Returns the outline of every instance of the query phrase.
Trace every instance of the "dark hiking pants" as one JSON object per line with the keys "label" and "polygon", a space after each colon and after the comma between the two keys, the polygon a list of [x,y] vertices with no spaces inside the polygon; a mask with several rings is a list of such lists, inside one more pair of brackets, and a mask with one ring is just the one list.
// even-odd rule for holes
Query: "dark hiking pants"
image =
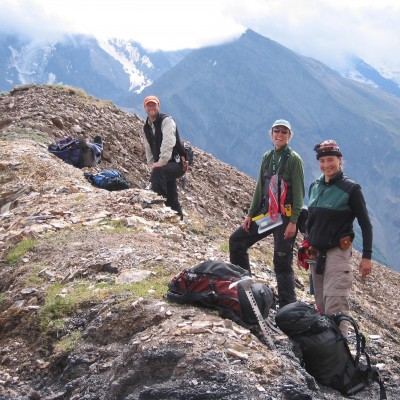
{"label": "dark hiking pants", "polygon": [[175,211],[182,217],[183,215],[181,207],[178,199],[177,178],[181,177],[183,173],[181,164],[174,161],[170,161],[164,167],[158,168],[153,169],[150,179],[152,190],[158,194],[166,199],[165,205],[171,207],[171,209]]}
{"label": "dark hiking pants", "polygon": [[289,222],[289,218],[282,216],[283,224],[269,231],[258,235],[258,225],[253,221],[247,233],[241,226],[231,235],[229,240],[230,258],[230,262],[243,268],[250,271],[250,266],[248,249],[258,241],[272,234],[274,238],[274,252],[273,263],[277,281],[279,302],[279,306],[282,307],[288,304],[296,301],[294,274],[292,266],[293,256],[293,245],[295,241],[295,237],[289,240],[284,240],[284,234],[286,227]]}

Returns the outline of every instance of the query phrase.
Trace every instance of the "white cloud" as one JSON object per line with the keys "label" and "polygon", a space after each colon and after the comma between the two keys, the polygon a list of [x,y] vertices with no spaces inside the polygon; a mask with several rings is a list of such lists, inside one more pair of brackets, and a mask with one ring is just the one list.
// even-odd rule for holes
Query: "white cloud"
{"label": "white cloud", "polygon": [[136,0],[0,0],[0,26],[12,32],[18,29],[32,35],[51,38],[59,31],[92,34],[101,38],[114,37],[131,39],[150,49],[175,50],[183,48],[194,48],[221,43],[238,37],[247,27],[278,42],[287,47],[304,55],[316,58],[337,69],[348,54],[355,54],[369,62],[385,63],[400,68],[400,54],[397,50],[400,34],[400,5],[397,0],[303,0],[154,0],[150,1]]}
{"label": "white cloud", "polygon": [[252,28],[259,33],[276,41],[293,50],[305,55],[317,58],[336,68],[342,64],[344,58],[349,54],[356,54],[367,61],[381,63],[386,62],[400,67],[400,54],[397,49],[400,38],[400,3],[396,0],[326,0],[248,0],[243,3],[234,18],[244,25]]}

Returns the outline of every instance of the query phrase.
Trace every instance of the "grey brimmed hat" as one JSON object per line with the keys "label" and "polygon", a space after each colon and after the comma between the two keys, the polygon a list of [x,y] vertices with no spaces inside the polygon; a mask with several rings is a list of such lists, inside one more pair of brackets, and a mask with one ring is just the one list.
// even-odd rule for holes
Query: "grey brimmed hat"
{"label": "grey brimmed hat", "polygon": [[272,128],[276,127],[277,126],[283,126],[287,127],[291,132],[291,126],[289,121],[283,119],[279,119],[277,120],[273,123]]}

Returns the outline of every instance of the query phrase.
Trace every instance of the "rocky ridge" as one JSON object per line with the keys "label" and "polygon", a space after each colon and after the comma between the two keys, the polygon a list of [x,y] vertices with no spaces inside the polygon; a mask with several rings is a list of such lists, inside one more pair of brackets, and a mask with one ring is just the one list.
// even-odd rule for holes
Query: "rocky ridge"
{"label": "rocky ridge", "polygon": [[[143,121],[107,103],[88,96],[81,90],[67,87],[30,85],[19,87],[0,95],[0,356],[0,399],[11,399],[343,399],[337,392],[320,386],[298,365],[286,336],[273,333],[276,349],[271,350],[250,332],[208,310],[172,304],[163,297],[168,279],[181,270],[208,259],[228,260],[227,245],[229,235],[240,221],[251,197],[254,180],[196,148],[195,163],[187,177],[187,188],[180,194],[185,212],[183,223],[153,192],[145,190],[149,174],[145,165],[141,132]],[[373,362],[380,365],[390,399],[400,398],[399,377],[399,298],[390,293],[396,293],[400,283],[399,274],[374,262],[373,275],[363,282],[356,275],[352,297],[352,308],[363,332],[369,336],[368,344]],[[79,170],[62,162],[47,151],[47,145],[56,138],[79,134],[90,140],[99,134],[105,142],[104,160],[94,169]],[[125,174],[133,188],[118,192],[109,192],[92,187],[83,176],[84,171],[94,172],[114,167]],[[255,276],[275,288],[270,240],[265,240],[252,248],[251,257]],[[307,274],[296,268],[298,299],[312,301],[307,292]],[[378,388],[374,385],[354,398],[377,399]],[[11,255],[20,243],[31,243],[31,248],[15,260]],[[354,270],[361,256],[357,252],[354,257]]]}

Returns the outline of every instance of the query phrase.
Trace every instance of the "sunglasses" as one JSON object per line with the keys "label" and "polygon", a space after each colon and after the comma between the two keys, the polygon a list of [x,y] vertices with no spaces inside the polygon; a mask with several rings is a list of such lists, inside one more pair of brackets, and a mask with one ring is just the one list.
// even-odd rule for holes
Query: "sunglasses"
{"label": "sunglasses", "polygon": [[273,129],[273,133],[281,133],[285,135],[289,133],[289,130],[279,129]]}

